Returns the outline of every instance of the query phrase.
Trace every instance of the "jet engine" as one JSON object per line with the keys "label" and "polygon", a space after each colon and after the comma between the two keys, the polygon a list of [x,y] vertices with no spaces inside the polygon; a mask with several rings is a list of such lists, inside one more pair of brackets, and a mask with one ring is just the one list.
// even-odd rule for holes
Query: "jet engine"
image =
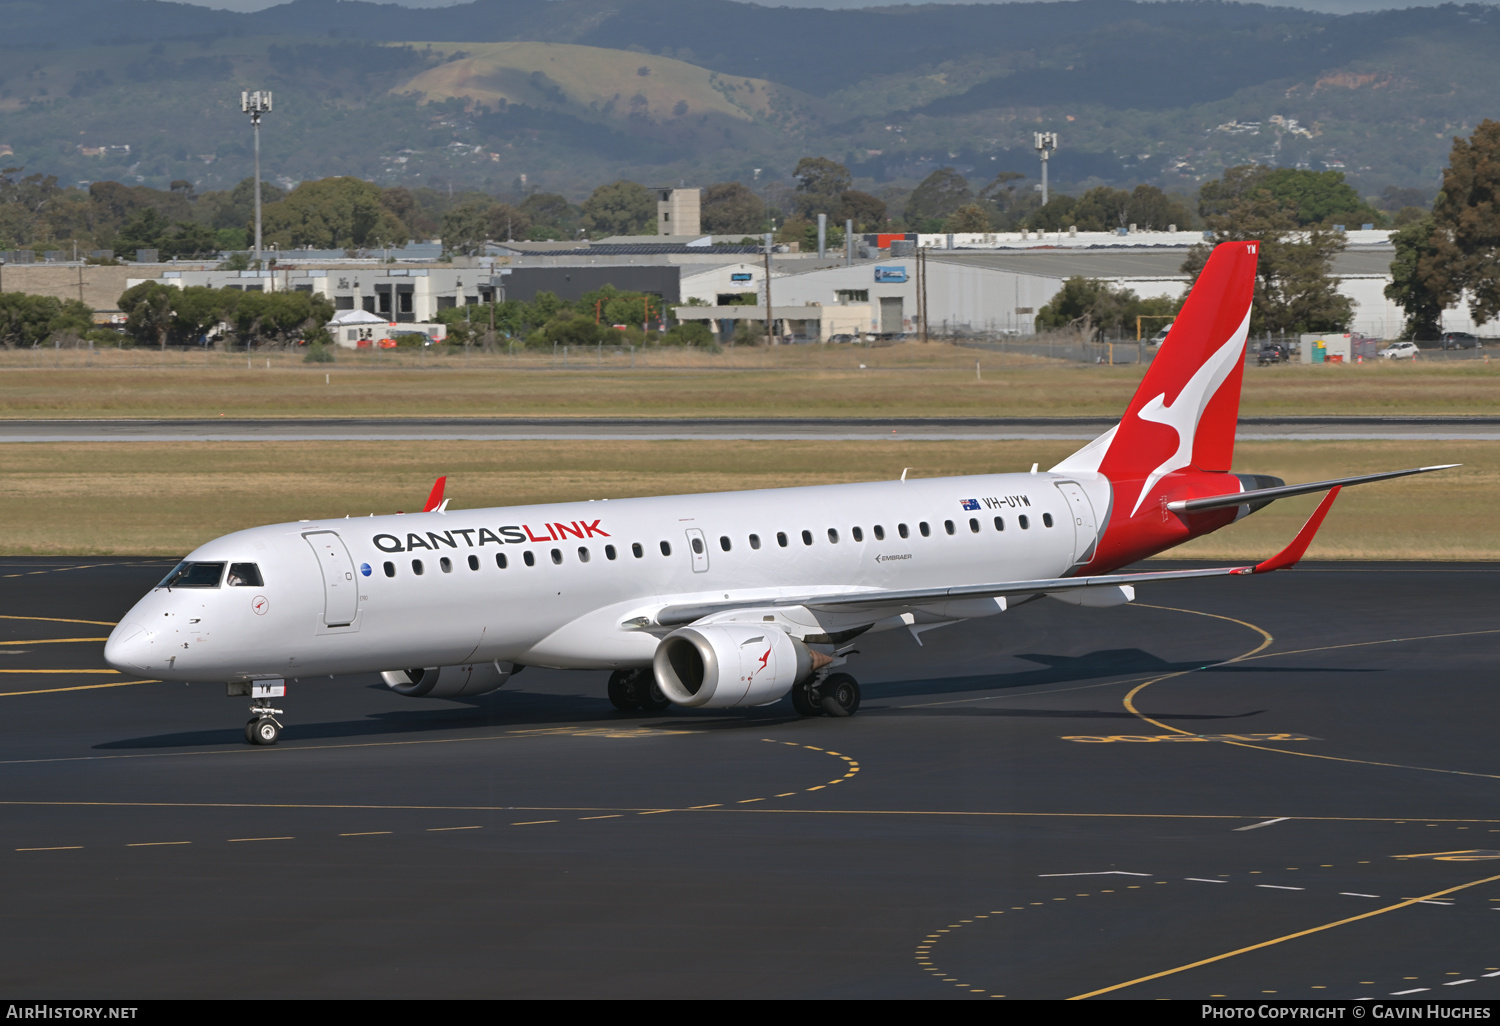
{"label": "jet engine", "polygon": [[656,651],[653,664],[655,678],[664,695],[678,705],[703,708],[726,708],[765,705],[780,699],[799,681],[810,675],[816,666],[829,660],[773,625],[717,624],[682,628],[664,637]]}
{"label": "jet engine", "polygon": [[521,669],[512,663],[494,662],[420,668],[382,672],[381,677],[388,686],[399,694],[410,697],[448,698],[486,694],[502,687],[513,674]]}

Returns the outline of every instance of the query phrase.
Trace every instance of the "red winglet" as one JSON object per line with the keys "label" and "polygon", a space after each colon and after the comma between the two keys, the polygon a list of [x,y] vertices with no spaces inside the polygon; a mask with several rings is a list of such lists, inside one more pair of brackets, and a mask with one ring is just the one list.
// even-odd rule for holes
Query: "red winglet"
{"label": "red winglet", "polygon": [[440,476],[436,480],[423,508],[423,512],[430,512],[435,510],[441,505],[446,481],[446,476]]}
{"label": "red winglet", "polygon": [[1254,573],[1266,573],[1295,565],[1303,556],[1341,489],[1341,486],[1334,486],[1290,544],[1278,554],[1256,565],[1250,572]]}

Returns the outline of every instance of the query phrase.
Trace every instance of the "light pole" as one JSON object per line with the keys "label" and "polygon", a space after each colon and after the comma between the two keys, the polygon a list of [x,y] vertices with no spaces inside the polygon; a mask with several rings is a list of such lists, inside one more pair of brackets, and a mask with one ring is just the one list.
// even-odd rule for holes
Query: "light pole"
{"label": "light pole", "polygon": [[1056,133],[1035,132],[1034,137],[1034,147],[1038,153],[1041,161],[1042,206],[1046,205],[1048,201],[1048,161],[1051,152],[1057,148],[1058,138]]}
{"label": "light pole", "polygon": [[254,251],[257,270],[262,266],[262,213],[260,159],[260,123],[262,114],[272,111],[272,93],[268,91],[255,92],[242,92],[242,111],[250,116],[254,134],[254,167],[255,189],[254,234]]}

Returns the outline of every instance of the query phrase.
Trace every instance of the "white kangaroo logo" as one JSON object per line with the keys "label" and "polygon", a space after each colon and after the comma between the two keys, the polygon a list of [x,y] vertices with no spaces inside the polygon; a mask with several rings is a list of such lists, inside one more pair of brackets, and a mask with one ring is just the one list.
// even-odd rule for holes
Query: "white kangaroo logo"
{"label": "white kangaroo logo", "polygon": [[1193,445],[1199,421],[1209,401],[1228,377],[1242,353],[1248,334],[1250,311],[1247,307],[1243,322],[1230,338],[1203,363],[1183,387],[1173,403],[1164,403],[1165,392],[1148,401],[1137,414],[1141,420],[1170,426],[1178,434],[1178,446],[1175,452],[1149,473],[1131,513],[1132,518],[1161,478],[1190,464]]}

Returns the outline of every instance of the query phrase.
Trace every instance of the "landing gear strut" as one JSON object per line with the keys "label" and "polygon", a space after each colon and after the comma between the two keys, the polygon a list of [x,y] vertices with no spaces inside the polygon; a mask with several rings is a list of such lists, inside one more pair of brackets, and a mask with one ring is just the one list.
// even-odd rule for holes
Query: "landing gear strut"
{"label": "landing gear strut", "polygon": [[246,741],[250,744],[267,746],[275,745],[281,736],[282,726],[275,717],[284,713],[279,709],[271,708],[268,699],[260,698],[253,700],[250,710],[253,715],[246,725],[245,730]]}
{"label": "landing gear strut", "polygon": [[651,669],[638,668],[618,670],[611,674],[608,685],[608,696],[615,708],[623,712],[639,711],[650,712],[659,712],[668,708],[671,704],[661,690]]}
{"label": "landing gear strut", "polygon": [[806,716],[827,715],[837,717],[847,717],[853,715],[860,705],[861,695],[859,684],[850,674],[834,673],[820,679],[816,676],[794,685],[790,693],[794,708],[799,715]]}

